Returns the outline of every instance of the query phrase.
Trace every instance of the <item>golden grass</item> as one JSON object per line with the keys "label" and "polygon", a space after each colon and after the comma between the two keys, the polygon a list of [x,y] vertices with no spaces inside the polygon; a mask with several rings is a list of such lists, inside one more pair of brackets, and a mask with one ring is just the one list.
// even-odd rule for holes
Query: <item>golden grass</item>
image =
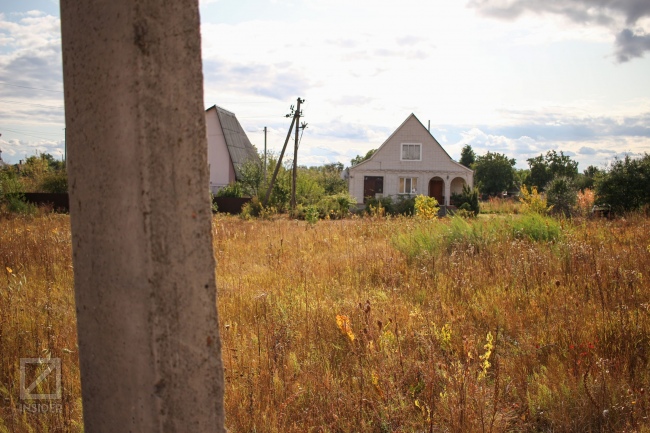
{"label": "golden grass", "polygon": [[521,203],[514,197],[503,198],[497,197],[490,197],[486,200],[480,202],[481,213],[486,214],[516,214],[521,212]]}
{"label": "golden grass", "polygon": [[[37,217],[18,217],[0,218],[0,432],[46,432],[81,431],[81,406],[72,269],[69,219],[66,215],[52,215]],[[62,400],[48,401],[21,401],[20,396],[20,358],[49,358],[61,358]],[[46,380],[34,392],[50,394],[55,392],[53,380]],[[30,406],[26,411],[24,406],[37,403],[47,405],[47,412],[43,413],[42,405],[35,414]],[[34,379],[26,376],[28,384]]]}
{"label": "golden grass", "polygon": [[[363,432],[649,431],[650,339],[650,226],[647,219],[561,221],[564,236],[549,243],[500,237],[474,248],[471,242],[407,257],[395,248],[397,238],[410,235],[431,222],[403,218],[320,221],[311,229],[304,221],[250,221],[218,216],[213,225],[226,388],[227,425],[231,432]],[[0,299],[0,380],[10,395],[0,411],[0,428],[9,431],[77,431],[80,418],[68,217],[0,220],[0,264],[7,280]],[[64,361],[64,413],[59,415],[21,414],[16,410],[19,357],[38,357],[45,350]],[[25,281],[18,291],[17,281]]]}

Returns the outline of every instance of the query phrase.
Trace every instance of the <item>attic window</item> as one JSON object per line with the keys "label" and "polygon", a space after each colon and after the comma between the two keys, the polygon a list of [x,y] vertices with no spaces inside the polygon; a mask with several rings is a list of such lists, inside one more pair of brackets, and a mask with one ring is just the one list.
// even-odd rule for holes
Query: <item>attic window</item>
{"label": "attic window", "polygon": [[403,143],[401,149],[401,161],[421,161],[421,144]]}

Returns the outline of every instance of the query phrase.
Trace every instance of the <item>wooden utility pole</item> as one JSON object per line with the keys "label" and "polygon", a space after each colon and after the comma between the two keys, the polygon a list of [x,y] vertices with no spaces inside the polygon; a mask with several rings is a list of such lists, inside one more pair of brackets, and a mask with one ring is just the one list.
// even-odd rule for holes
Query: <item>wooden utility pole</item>
{"label": "wooden utility pole", "polygon": [[[294,116],[286,138],[281,152],[279,157],[271,180],[269,184],[263,205],[267,206],[277,175],[281,166],[282,160],[293,128],[296,121],[296,117]],[[296,124],[296,129],[298,126]]]}
{"label": "wooden utility pole", "polygon": [[266,175],[267,157],[267,128],[265,125],[264,130],[264,150],[263,169],[264,179],[266,179]]}
{"label": "wooden utility pole", "polygon": [[298,149],[299,139],[299,122],[301,114],[300,105],[302,104],[300,103],[305,101],[298,98],[297,101],[297,108],[294,117],[296,124],[295,134],[294,153],[293,164],[292,183],[292,187],[291,200],[290,204],[292,212],[294,212],[296,208],[296,194],[297,172],[298,165],[297,164]]}

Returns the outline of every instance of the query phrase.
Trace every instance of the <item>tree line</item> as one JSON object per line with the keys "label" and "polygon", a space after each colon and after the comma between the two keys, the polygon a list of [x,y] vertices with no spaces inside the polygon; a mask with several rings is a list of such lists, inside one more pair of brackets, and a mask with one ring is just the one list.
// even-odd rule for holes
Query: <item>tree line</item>
{"label": "tree line", "polygon": [[616,212],[634,211],[650,205],[650,155],[646,153],[637,159],[627,154],[624,158],[617,158],[606,168],[600,168],[590,165],[581,174],[578,169],[578,163],[562,151],[550,150],[544,154],[527,159],[528,169],[515,169],[516,160],[500,153],[488,151],[485,155],[477,156],[470,145],[464,145],[459,163],[474,170],[474,182],[482,194],[492,196],[512,192],[517,192],[524,186],[528,190],[535,190],[546,195],[549,205],[553,205],[556,212],[569,213],[576,200],[578,191],[593,190],[595,194],[595,204],[602,206],[606,206]]}
{"label": "tree line", "polygon": [[[488,151],[485,155],[477,155],[470,145],[464,145],[459,163],[474,170],[474,182],[481,195],[494,196],[506,193],[518,193],[522,187],[544,193],[557,212],[569,213],[575,202],[578,191],[594,190],[596,204],[609,207],[616,212],[634,211],[650,205],[650,155],[646,154],[636,158],[629,155],[615,160],[604,169],[590,165],[581,173],[578,169],[578,163],[562,151],[551,150],[527,160],[528,169],[515,169],[516,160],[500,153]],[[0,166],[0,206],[9,210],[22,207],[20,194],[28,192],[66,193],[68,188],[65,164],[47,153],[29,156],[22,164]],[[300,212],[318,212],[320,216],[342,216],[355,201],[348,193],[347,181],[343,175],[345,167],[341,162],[316,166],[298,166],[296,196]],[[263,199],[269,186],[269,178],[277,163],[277,158],[269,151],[266,173],[260,161],[250,161],[242,166],[240,180],[219,191],[218,196],[253,197],[257,203],[257,212],[261,212]],[[277,179],[272,188],[267,206],[279,213],[288,210],[291,194],[291,161],[287,161],[279,170]],[[364,155],[358,155],[350,161],[351,167],[370,158],[377,149],[372,149]]]}

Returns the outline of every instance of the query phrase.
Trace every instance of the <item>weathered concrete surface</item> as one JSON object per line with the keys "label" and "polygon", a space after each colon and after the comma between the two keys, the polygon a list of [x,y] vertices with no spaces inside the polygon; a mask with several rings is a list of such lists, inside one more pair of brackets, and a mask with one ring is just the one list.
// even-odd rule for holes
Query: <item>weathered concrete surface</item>
{"label": "weathered concrete surface", "polygon": [[211,242],[210,211],[200,48],[198,0],[61,0],[61,12],[71,221],[85,432],[223,432],[223,374],[216,304],[215,265]]}

